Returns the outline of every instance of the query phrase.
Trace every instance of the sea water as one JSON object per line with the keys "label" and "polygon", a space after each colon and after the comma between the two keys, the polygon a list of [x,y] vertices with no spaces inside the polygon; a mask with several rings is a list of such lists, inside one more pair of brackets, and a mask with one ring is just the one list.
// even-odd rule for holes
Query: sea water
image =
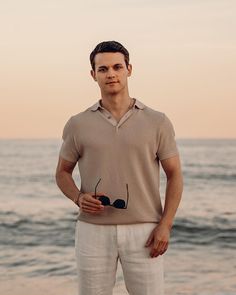
{"label": "sea water", "polygon": [[[236,140],[216,139],[177,139],[181,159],[184,178],[184,193],[172,228],[169,248],[165,255],[165,287],[167,295],[183,294],[194,295],[231,295],[236,294],[236,209]],[[55,173],[61,140],[56,139],[34,140],[27,139],[5,140],[1,139],[0,144],[0,273],[0,282],[14,282],[15,278],[20,279],[50,277],[59,280],[67,277],[76,279],[76,268],[74,250],[74,233],[77,214],[77,207],[60,192],[55,182]],[[162,170],[161,177],[161,188],[162,202],[164,202],[165,176]],[[73,175],[76,183],[80,187],[79,172],[77,167]],[[118,271],[117,281],[123,281],[122,272]]]}

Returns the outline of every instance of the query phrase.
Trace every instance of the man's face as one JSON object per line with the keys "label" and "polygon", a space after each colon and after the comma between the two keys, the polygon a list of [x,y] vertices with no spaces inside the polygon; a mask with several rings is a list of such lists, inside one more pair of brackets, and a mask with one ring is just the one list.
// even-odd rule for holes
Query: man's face
{"label": "man's face", "polygon": [[95,57],[95,71],[91,70],[91,74],[95,81],[97,81],[102,93],[109,94],[116,94],[127,88],[127,78],[131,75],[132,67],[131,65],[128,65],[128,69],[124,59],[124,55],[119,52],[112,53],[114,52],[106,52],[104,53],[98,53]]}

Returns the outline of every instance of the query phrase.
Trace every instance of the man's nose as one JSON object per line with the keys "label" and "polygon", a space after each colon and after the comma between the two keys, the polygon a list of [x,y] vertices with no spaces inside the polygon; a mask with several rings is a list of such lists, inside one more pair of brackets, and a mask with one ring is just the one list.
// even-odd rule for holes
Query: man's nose
{"label": "man's nose", "polygon": [[111,78],[115,77],[115,73],[113,69],[111,68],[112,69],[108,69],[107,73],[107,77],[110,78]]}

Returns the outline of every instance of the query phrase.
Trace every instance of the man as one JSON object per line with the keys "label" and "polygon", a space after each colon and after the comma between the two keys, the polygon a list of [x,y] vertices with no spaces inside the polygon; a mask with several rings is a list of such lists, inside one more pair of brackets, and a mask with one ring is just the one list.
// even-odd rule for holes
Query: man
{"label": "man", "polygon": [[[115,41],[106,41],[97,45],[90,55],[90,60],[92,68],[91,75],[100,87],[101,97],[95,104],[84,111],[71,117],[65,125],[63,133],[63,141],[56,173],[56,180],[59,187],[65,195],[80,207],[78,218],[76,225],[75,240],[79,287],[79,295],[111,295],[115,282],[118,258],[122,267],[127,291],[132,295],[164,295],[163,256],[167,249],[174,217],[180,201],[182,192],[182,180],[181,167],[174,135],[174,130],[170,121],[164,114],[150,108],[137,99],[130,97],[128,89],[128,79],[132,72],[132,67],[129,61],[129,54],[122,44]],[[159,168],[160,162],[165,172],[167,180],[164,211],[162,207],[159,191]],[[77,161],[79,167],[81,179],[81,187],[79,191],[73,180],[72,173]]]}

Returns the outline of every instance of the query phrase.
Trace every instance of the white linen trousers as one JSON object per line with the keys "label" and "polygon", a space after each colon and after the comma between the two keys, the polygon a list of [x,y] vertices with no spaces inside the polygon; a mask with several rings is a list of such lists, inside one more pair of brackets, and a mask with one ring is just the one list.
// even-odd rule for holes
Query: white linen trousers
{"label": "white linen trousers", "polygon": [[122,267],[125,284],[127,290],[130,295],[164,295],[164,280],[163,257],[160,255],[154,258],[149,257],[151,247],[145,247],[145,244],[151,232],[158,223],[145,223],[118,225],[101,225],[84,222],[77,220],[75,230],[75,249],[78,279],[78,285],[79,295],[112,295],[113,290],[116,280],[117,263],[119,258]]}

